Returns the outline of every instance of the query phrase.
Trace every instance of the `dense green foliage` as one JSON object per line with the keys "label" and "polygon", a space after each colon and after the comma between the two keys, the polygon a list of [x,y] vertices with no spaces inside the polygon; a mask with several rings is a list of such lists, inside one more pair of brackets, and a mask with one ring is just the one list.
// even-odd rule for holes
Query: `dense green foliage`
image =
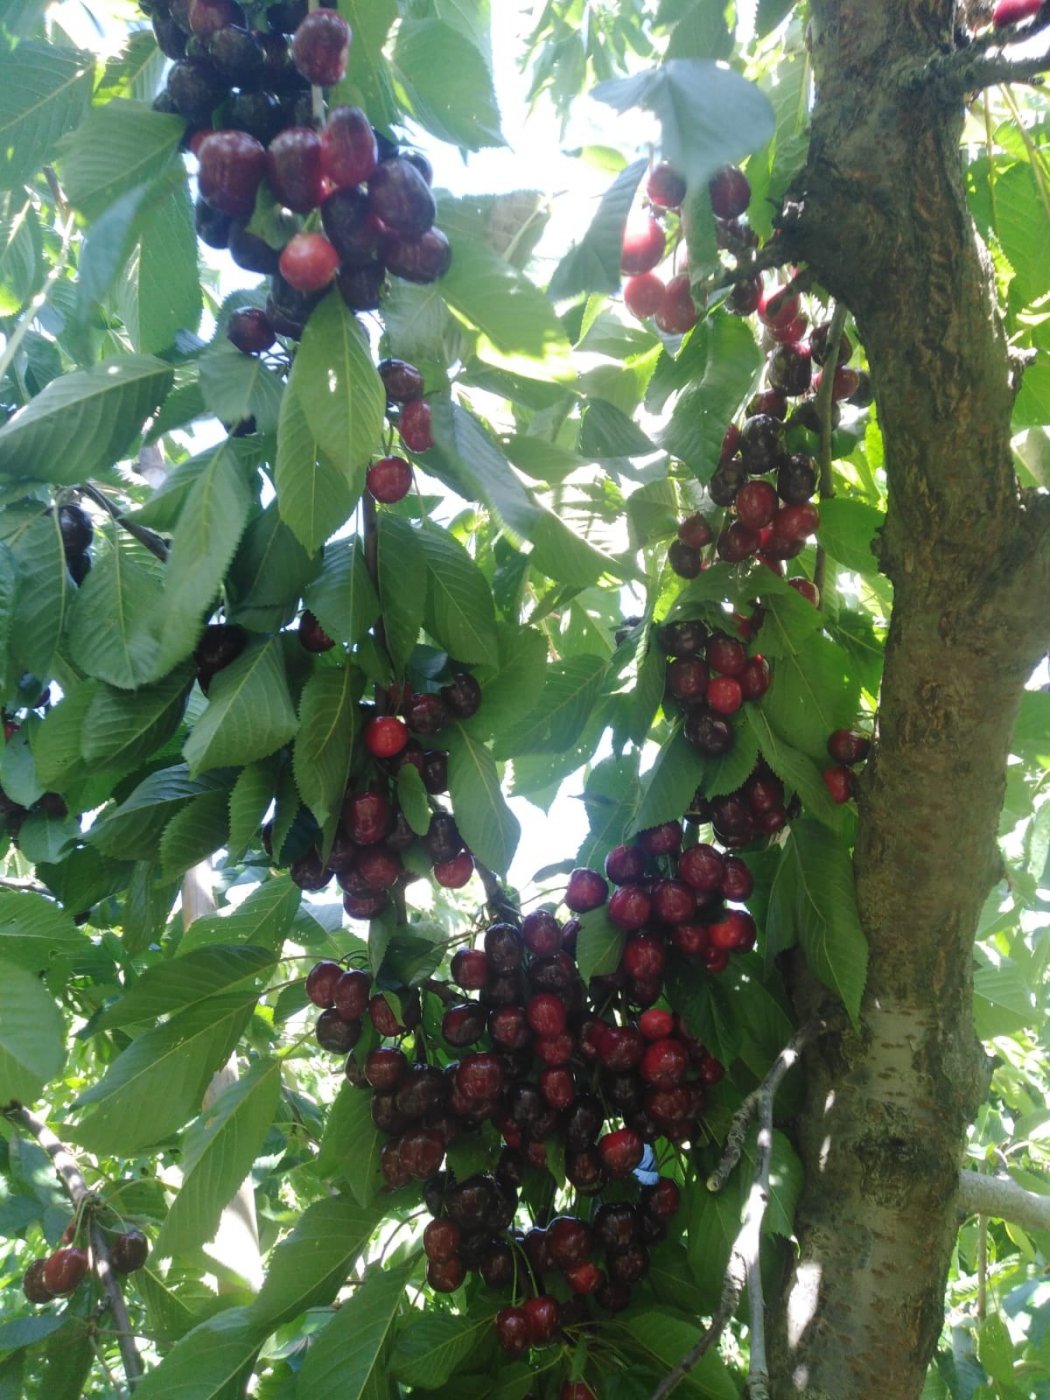
{"label": "dense green foliage", "polygon": [[[734,1113],[794,1033],[777,959],[793,947],[856,1018],[867,962],[849,868],[856,811],[821,782],[832,730],[875,727],[891,592],[872,549],[886,505],[876,408],[849,401],[825,445],[816,415],[789,428],[790,451],[834,460],[816,533],[790,563],[793,576],[821,582],[819,609],[762,562],[719,559],[687,582],[667,562],[679,522],[699,511],[721,524],[709,493],[727,430],[763,384],[767,328],[727,307],[731,271],[753,255],[715,228],[707,181],[730,161],[747,169],[750,223],[772,267],[774,222],[805,153],[810,76],[800,6],[759,0],[756,21],[704,0],[593,6],[550,0],[519,47],[534,102],[566,119],[586,92],[628,118],[579,155],[610,184],[567,250],[544,238],[551,191],[435,196],[453,263],[439,281],[389,280],[378,310],[356,315],[335,289],[265,355],[243,355],[225,335],[235,309],[266,306],[266,281],[198,244],[186,121],[152,105],[168,68],[148,19],[128,3],[100,4],[106,57],[76,47],[43,0],[15,0],[0,12],[0,640],[5,743],[0,761],[0,1102],[31,1106],[78,1155],[104,1229],[136,1225],[152,1238],[150,1262],[126,1280],[127,1303],[148,1371],[136,1394],[200,1400],[291,1397],[556,1397],[565,1381],[585,1378],[602,1400],[645,1398],[714,1312],[752,1168],[749,1154],[719,1196],[705,1189]],[[627,1309],[573,1321],[557,1344],[513,1360],[498,1349],[491,1318],[510,1298],[473,1280],[447,1297],[425,1288],[420,1185],[384,1186],[369,1099],[316,1044],[303,979],[319,958],[367,969],[399,1016],[422,994],[422,1029],[405,1043],[440,1065],[457,1057],[439,1033],[449,960],[507,907],[557,909],[574,866],[600,868],[612,847],[692,811],[688,840],[712,840],[710,802],[743,788],[761,758],[784,786],[788,825],[741,841],[759,939],[719,967],[676,953],[662,990],[725,1073],[685,1143],[658,1138],[659,1169],[679,1182],[684,1202]],[[971,1163],[1046,1191],[1050,698],[1039,676],[1024,697],[1002,819],[1003,879],[989,901],[976,950],[975,1025],[996,1060],[987,1103],[972,1131]],[[361,105],[385,136],[474,152],[502,145],[486,0],[338,0],[354,34],[347,73],[327,100]],[[1025,485],[1050,485],[1050,401],[1047,123],[1043,106],[1008,94],[978,99],[962,151],[975,220],[991,251],[1011,344],[1034,354],[1015,404],[1017,471]],[[40,1310],[23,1301],[18,1281],[70,1223],[70,1205],[42,1150],[11,1119],[0,1119],[0,1396],[112,1395],[122,1359],[97,1281]],[[1050,1236],[971,1220],[962,1230],[930,1397],[1050,1395]],[[741,636],[772,665],[771,688],[733,712],[730,752],[699,752],[665,686],[669,660],[660,629],[685,618]],[[628,314],[621,293],[620,249],[628,210],[641,207],[652,150],[630,142],[643,109],[658,121],[659,151],[689,182],[683,212],[666,214],[667,276],[686,267],[701,317],[683,337]],[[384,783],[401,805],[405,882],[370,920],[346,917],[336,889],[300,893],[314,851],[328,859],[347,793]],[[447,757],[447,797],[428,790],[412,765],[381,767],[363,742],[368,722],[408,694],[435,694],[465,670],[481,685],[480,707],[416,738]],[[522,830],[507,795],[559,814],[569,778],[588,821],[578,852],[538,816],[543,869],[503,890]],[[432,416],[433,446],[406,452],[375,364],[385,356],[419,366]],[[800,1171],[786,1132],[776,1134],[765,1265],[773,1278],[787,1256]],[[460,889],[441,888],[420,838],[444,804],[480,868]],[[580,1208],[558,1149],[526,1174],[519,1224]],[[737,1322],[680,1393],[727,1398],[740,1394],[748,1331]],[[599,908],[583,917],[575,954],[585,979],[616,973],[627,935]],[[244,1177],[253,1187],[261,1257],[208,1245]],[[395,451],[412,459],[416,489],[391,505],[362,501],[368,464]],[[452,1143],[447,1164],[461,1178],[496,1165],[500,1137],[489,1123]],[[179,901],[183,878],[212,861],[220,909],[185,928]],[[199,658],[206,624],[244,628],[239,654],[213,676]],[[293,226],[263,184],[249,228],[276,250]],[[91,516],[90,569],[62,533],[64,507]],[[307,609],[336,646],[309,652],[295,629]],[[832,314],[821,288],[800,283],[815,325]],[[235,1081],[204,1101],[212,1076],[233,1058]],[[798,1100],[790,1079],[776,1105],[786,1127]]]}

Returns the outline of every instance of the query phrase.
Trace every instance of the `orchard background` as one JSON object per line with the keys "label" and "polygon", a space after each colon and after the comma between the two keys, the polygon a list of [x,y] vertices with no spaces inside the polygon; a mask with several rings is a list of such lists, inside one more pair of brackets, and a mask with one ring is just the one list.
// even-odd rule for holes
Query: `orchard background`
{"label": "orchard background", "polygon": [[9,0],[0,13],[0,822],[0,1396],[322,1400],[706,1397],[1003,1400],[1050,1396],[1047,996],[1050,359],[1045,5],[937,0],[550,1],[528,13],[476,0],[342,0],[328,8],[215,0]]}

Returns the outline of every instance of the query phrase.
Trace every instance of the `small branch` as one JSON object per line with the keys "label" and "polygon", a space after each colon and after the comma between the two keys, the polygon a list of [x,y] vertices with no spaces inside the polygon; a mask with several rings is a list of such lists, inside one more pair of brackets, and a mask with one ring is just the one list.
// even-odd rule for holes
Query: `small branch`
{"label": "small branch", "polygon": [[76,488],[81,494],[85,495],[109,513],[113,520],[131,536],[163,562],[167,560],[169,552],[168,544],[156,533],[127,518],[120,510],[105,494],[89,483],[83,483]]}
{"label": "small branch", "polygon": [[934,83],[959,97],[999,83],[1031,82],[1050,69],[1050,53],[1022,59],[1008,59],[1004,51],[1015,45],[1027,43],[1050,27],[1050,6],[1044,5],[1036,16],[1028,23],[1003,29],[993,27],[976,36],[968,46],[948,54],[935,56],[918,71],[917,80],[923,84]]}
{"label": "small branch", "polygon": [[780,237],[768,239],[759,251],[746,260],[738,258],[735,268],[725,270],[722,275],[703,285],[708,295],[750,280],[762,272],[778,268],[795,261],[797,255],[787,234],[783,232]]}
{"label": "small branch", "polygon": [[510,898],[502,883],[492,871],[475,857],[475,868],[484,886],[488,908],[494,918],[516,923],[520,918],[520,909]]}
{"label": "small branch", "polygon": [[732,1121],[722,1159],[706,1183],[709,1191],[719,1192],[740,1161],[751,1116],[758,1116],[755,1169],[741,1225],[731,1250],[718,1309],[706,1331],[656,1388],[649,1400],[664,1400],[717,1342],[735,1310],[746,1285],[749,1301],[750,1362],[747,1389],[750,1400],[769,1400],[769,1382],[765,1344],[764,1298],[760,1270],[760,1242],[762,1225],[769,1197],[773,1134],[773,1108],[776,1091],[789,1069],[797,1063],[802,1049],[812,1036],[826,1028],[825,1022],[803,1026],[781,1052],[760,1085],[744,1101]]}
{"label": "small branch", "polygon": [[51,894],[45,885],[33,879],[22,879],[10,877],[1,877],[0,882],[0,888],[18,891],[25,891],[38,892],[44,894]]}
{"label": "small branch", "polygon": [[1025,1189],[1010,1178],[988,1176],[964,1169],[960,1174],[957,1202],[964,1214],[995,1218],[1016,1224],[1029,1231],[1050,1230],[1050,1195],[1044,1195]]}
{"label": "small branch", "polygon": [[[833,429],[832,422],[835,380],[838,367],[839,353],[848,310],[843,303],[837,303],[830,324],[822,378],[814,400],[819,427],[818,467],[819,471],[819,496],[822,501],[834,496],[833,461],[831,441]],[[813,581],[819,592],[819,605],[823,607],[823,596],[826,573],[826,551],[818,541]]]}
{"label": "small branch", "polygon": [[[128,1385],[132,1388],[144,1373],[144,1368],[136,1347],[123,1294],[112,1268],[107,1244],[99,1223],[91,1215],[89,1229],[95,1272],[107,1296],[117,1331],[117,1340]],[[23,1106],[5,1111],[5,1115],[34,1137],[49,1156],[75,1210],[91,1195],[77,1161],[44,1121]]]}

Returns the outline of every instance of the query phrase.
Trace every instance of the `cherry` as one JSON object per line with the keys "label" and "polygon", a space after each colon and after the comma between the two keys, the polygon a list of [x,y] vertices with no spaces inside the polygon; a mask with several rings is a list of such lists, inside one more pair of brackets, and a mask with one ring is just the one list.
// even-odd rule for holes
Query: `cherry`
{"label": "cherry", "polygon": [[603,1024],[597,1038],[599,1056],[605,1069],[615,1072],[621,1072],[633,1069],[638,1063],[644,1050],[644,1041],[636,1026],[613,1026]]}
{"label": "cherry", "polygon": [[377,260],[361,267],[342,267],[336,279],[337,287],[344,302],[353,312],[372,311],[379,309],[385,277],[385,269],[383,263]]}
{"label": "cherry", "polygon": [[401,859],[395,852],[380,846],[373,846],[361,852],[357,863],[356,874],[371,890],[386,890],[392,888],[404,874],[404,869]]}
{"label": "cherry", "polygon": [[396,1048],[378,1047],[366,1054],[363,1067],[364,1077],[373,1089],[384,1094],[395,1090],[402,1080],[408,1069],[408,1060],[402,1051]]}
{"label": "cherry", "polygon": [[173,110],[194,126],[206,126],[210,124],[213,111],[226,96],[227,86],[221,75],[212,66],[180,59],[169,71],[164,94],[171,105],[165,110]]}
{"label": "cherry", "polygon": [[232,217],[247,218],[253,213],[258,188],[266,172],[267,160],[265,148],[255,139],[242,131],[225,130],[208,134],[202,142],[199,151],[198,185],[201,197],[211,206]]}
{"label": "cherry", "polygon": [[628,310],[636,319],[644,320],[653,315],[662,305],[666,292],[666,286],[663,280],[653,272],[645,272],[627,279],[623,288],[624,303]]}
{"label": "cherry", "polygon": [[382,257],[388,272],[404,280],[419,284],[429,284],[441,278],[451,266],[452,252],[448,237],[439,229],[433,226],[417,237],[393,234],[386,235],[381,242]]}
{"label": "cherry", "polygon": [[741,430],[740,450],[746,472],[753,475],[761,475],[778,467],[783,457],[783,444],[784,424],[771,414],[756,414],[746,420]]}
{"label": "cherry", "polygon": [[436,882],[444,888],[455,889],[462,888],[469,880],[474,870],[473,856],[468,851],[463,851],[448,861],[433,863],[432,872]]}
{"label": "cherry", "polygon": [[807,502],[816,490],[817,480],[817,470],[815,462],[808,455],[799,453],[789,457],[778,469],[776,484],[777,493],[785,503],[802,505]]}
{"label": "cherry", "polygon": [[208,38],[225,27],[231,25],[243,24],[245,17],[240,7],[231,0],[190,0],[186,13],[186,18],[190,32],[199,38]]}
{"label": "cherry", "polygon": [[381,361],[377,368],[384,385],[389,403],[403,404],[422,397],[424,386],[423,376],[415,366],[401,359],[389,358]]}
{"label": "cherry", "polygon": [[[825,366],[828,357],[829,347],[828,343],[831,327],[831,321],[826,321],[813,328],[809,337],[809,345],[812,358],[819,366]],[[851,357],[853,348],[848,335],[842,334],[839,344],[837,361],[840,366],[846,364]]]}
{"label": "cherry", "polygon": [[467,1003],[450,1007],[443,1015],[441,1026],[442,1035],[447,1042],[455,1047],[460,1048],[476,1043],[482,1036],[486,1030],[487,1015],[484,1009],[475,1003]]}
{"label": "cherry", "polygon": [[654,317],[658,329],[669,335],[681,335],[691,330],[698,320],[698,312],[693,298],[688,274],[683,273],[672,278],[667,284],[663,300]]}
{"label": "cherry", "polygon": [[451,683],[442,687],[440,693],[449,711],[457,717],[463,719],[470,718],[480,707],[482,694],[480,685],[474,677],[467,672],[462,671],[456,673]]}
{"label": "cherry", "polygon": [[344,911],[351,919],[368,920],[375,918],[385,910],[389,902],[387,894],[381,891],[375,891],[370,893],[360,894],[350,892],[344,893],[342,901]]}
{"label": "cherry", "polygon": [[[694,891],[689,884],[679,880],[660,880],[652,888],[652,902],[654,915],[661,921],[667,924],[675,924],[689,921],[695,912],[696,900]],[[650,976],[656,974],[644,974]]]}
{"label": "cherry", "polygon": [[871,741],[869,737],[857,731],[846,729],[841,729],[833,732],[828,738],[827,747],[830,756],[841,766],[851,766],[864,762],[870,753]]}
{"label": "cherry", "polygon": [[397,425],[402,441],[409,450],[416,453],[427,452],[434,444],[431,425],[431,410],[429,404],[422,400],[415,400],[404,405]]}
{"label": "cherry", "polygon": [[848,768],[841,766],[836,766],[824,770],[821,775],[823,781],[834,801],[839,804],[849,801],[852,795],[852,776]]}
{"label": "cherry", "polygon": [[540,1294],[524,1301],[521,1306],[528,1323],[530,1339],[533,1345],[541,1346],[552,1341],[560,1329],[561,1321],[561,1307],[551,1295]]}
{"label": "cherry", "polygon": [[479,1262],[478,1270],[487,1287],[497,1289],[508,1288],[514,1283],[515,1269],[514,1255],[509,1245],[503,1241],[493,1241],[488,1245]]}
{"label": "cherry", "polygon": [[315,653],[322,653],[333,649],[336,643],[324,630],[315,615],[311,611],[307,610],[301,615],[298,628],[299,643],[308,651]]}
{"label": "cherry", "polygon": [[820,592],[818,587],[814,582],[802,576],[786,579],[787,584],[804,599],[816,608],[820,608]]}
{"label": "cherry", "polygon": [[345,798],[342,809],[342,824],[350,837],[357,845],[373,845],[385,839],[394,828],[394,815],[386,796],[376,789],[369,789],[359,793],[350,794]]}
{"label": "cherry", "polygon": [[732,220],[741,216],[746,210],[750,200],[750,186],[746,176],[738,167],[726,165],[711,180],[708,187],[712,210],[716,217],[725,220]]}
{"label": "cherry", "polygon": [[639,1029],[646,1040],[651,1041],[657,1041],[670,1036],[674,1029],[674,1016],[670,1011],[654,1008],[643,1012],[638,1020]]}
{"label": "cherry", "polygon": [[368,180],[369,205],[372,212],[391,233],[410,238],[417,238],[432,227],[436,214],[436,203],[428,183],[414,164],[403,157],[396,156],[379,162]]}
{"label": "cherry", "polygon": [[460,1062],[455,1073],[456,1086],[467,1100],[481,1102],[494,1100],[502,1090],[504,1079],[502,1063],[496,1055],[486,1052],[467,1055]]}
{"label": "cherry", "polygon": [[762,282],[760,277],[753,277],[735,284],[725,304],[727,309],[733,314],[743,316],[748,316],[754,313],[759,306],[762,294]]}
{"label": "cherry", "polygon": [[788,403],[786,394],[779,389],[770,388],[754,395],[748,404],[746,410],[747,416],[766,415],[782,420],[786,418],[787,414]]}
{"label": "cherry", "polygon": [[449,721],[448,709],[442,697],[435,693],[411,693],[405,700],[403,709],[405,721],[414,732],[424,734],[434,734],[445,728]]}
{"label": "cherry", "polygon": [[278,201],[295,212],[306,213],[320,204],[324,194],[324,176],[321,138],[310,127],[298,126],[283,130],[271,143],[267,152],[267,179]]}
{"label": "cherry", "polygon": [[676,209],[680,207],[685,197],[687,188],[685,179],[669,162],[662,162],[653,168],[649,174],[646,187],[646,192],[651,203],[659,208]]}
{"label": "cherry", "polygon": [[566,1280],[570,1288],[574,1293],[584,1295],[594,1293],[605,1281],[605,1276],[601,1269],[592,1261],[586,1260],[571,1266],[564,1271]]}
{"label": "cherry", "polygon": [[489,967],[487,957],[483,951],[476,949],[460,949],[454,955],[451,962],[451,975],[454,982],[465,990],[479,990],[484,987],[488,979]]}
{"label": "cherry", "polygon": [[849,402],[857,407],[864,408],[872,403],[874,395],[870,377],[865,371],[857,371],[857,387],[850,396]]}
{"label": "cherry", "polygon": [[711,710],[718,714],[727,715],[735,713],[741,706],[743,699],[743,691],[740,681],[735,678],[720,675],[712,678],[707,691],[707,703]]}
{"label": "cherry", "polygon": [[376,263],[381,227],[369,211],[367,196],[358,188],[337,189],[321,203],[321,219],[324,232],[339,254],[344,269],[365,268]]}
{"label": "cherry", "polygon": [[138,1270],[145,1264],[149,1251],[149,1243],[147,1237],[138,1229],[132,1229],[119,1234],[110,1245],[110,1260],[115,1271],[120,1274],[127,1274]]}
{"label": "cherry", "polygon": [[769,358],[767,365],[767,375],[770,385],[789,397],[797,397],[806,393],[809,388],[812,375],[811,357],[807,347],[797,344],[785,344],[778,347]]}
{"label": "cherry", "polygon": [[694,656],[700,653],[705,647],[709,634],[708,630],[702,622],[693,620],[669,623],[660,628],[657,637],[661,649],[671,657]]}
{"label": "cherry", "polygon": [[566,1381],[562,1386],[560,1392],[560,1400],[597,1400],[596,1393],[584,1381]]}
{"label": "cherry", "polygon": [[335,1008],[330,1008],[321,1012],[315,1024],[315,1038],[322,1049],[339,1054],[345,1054],[352,1050],[363,1032],[360,1021],[344,1020]]}
{"label": "cherry", "polygon": [[754,700],[760,698],[769,688],[771,681],[771,673],[769,664],[765,657],[759,654],[749,659],[739,679],[743,699]]}
{"label": "cherry", "polygon": [[648,934],[637,934],[628,939],[625,945],[622,958],[622,966],[629,977],[645,980],[658,978],[662,974],[665,963],[665,952],[662,942],[657,938]]}
{"label": "cherry", "polygon": [[526,948],[538,958],[549,958],[561,948],[561,927],[552,914],[545,910],[537,910],[526,916],[522,925],[522,939]]}
{"label": "cherry", "polygon": [[785,505],[777,512],[772,523],[774,534],[784,540],[790,542],[803,540],[813,534],[819,526],[820,516],[818,507],[811,503],[796,505]]}
{"label": "cherry", "polygon": [[652,903],[648,894],[644,889],[636,885],[624,885],[614,891],[609,901],[608,910],[610,921],[619,928],[629,931],[640,929],[647,923],[652,912]]}
{"label": "cherry", "polygon": [[24,1295],[29,1302],[38,1305],[45,1304],[53,1300],[55,1294],[45,1284],[43,1275],[48,1261],[39,1259],[30,1263],[25,1272],[22,1279],[22,1287]]}
{"label": "cherry", "polygon": [[[244,222],[232,221],[229,226],[227,239],[225,243],[235,264],[245,270],[272,276],[278,272],[279,252],[261,238],[249,232]],[[275,324],[274,329],[280,331],[279,327]]]}
{"label": "cherry", "polygon": [[431,817],[427,832],[422,839],[423,848],[432,861],[449,861],[463,849],[463,842],[453,816],[446,811],[437,811]]}
{"label": "cherry", "polygon": [[698,577],[702,570],[702,560],[700,552],[683,541],[676,539],[670,545],[668,551],[668,562],[673,571],[680,577],[689,580]]}
{"label": "cherry", "polygon": [[753,892],[754,880],[749,867],[738,857],[728,856],[724,859],[721,887],[722,897],[735,902],[742,902],[748,899]]}
{"label": "cherry", "polygon": [[663,1038],[647,1045],[638,1068],[639,1075],[647,1083],[657,1085],[676,1085],[683,1077],[688,1067],[688,1054],[681,1041],[671,1038]]}
{"label": "cherry", "polygon": [[567,1015],[565,1004],[556,994],[540,992],[531,997],[526,1006],[526,1016],[530,1027],[538,1036],[545,1037],[560,1036],[566,1027]]}
{"label": "cherry", "polygon": [[716,505],[727,507],[733,505],[737,493],[747,479],[747,474],[739,459],[734,459],[716,469],[708,484],[708,493],[711,499]]}
{"label": "cherry", "polygon": [[629,1176],[641,1162],[644,1154],[644,1144],[640,1135],[632,1129],[624,1128],[604,1135],[598,1140],[597,1147],[604,1166],[610,1177],[619,1178]]}
{"label": "cherry", "polygon": [[379,716],[370,721],[365,727],[362,736],[366,749],[375,758],[389,758],[400,752],[405,746],[409,738],[408,730],[403,720],[395,716]]}
{"label": "cherry", "polygon": [[439,1167],[445,1152],[445,1145],[440,1133],[431,1128],[416,1128],[405,1133],[402,1137],[400,1147],[400,1159],[402,1167],[415,1179],[421,1180],[431,1175]]}
{"label": "cherry", "polygon": [[717,543],[717,552],[720,559],[730,563],[738,563],[750,557],[758,551],[759,537],[757,532],[749,528],[740,519],[730,523],[720,532]]}
{"label": "cherry", "polygon": [[[244,89],[252,87],[263,79],[267,63],[267,53],[259,37],[242,27],[229,25],[216,32],[208,44],[208,57],[213,65],[228,82]],[[282,125],[280,103],[269,93],[241,91],[230,104],[226,112],[227,126],[246,131],[265,145],[280,130]]]}
{"label": "cherry", "polygon": [[[366,1012],[371,994],[371,979],[368,974],[357,970],[341,971],[332,988],[332,1003],[341,1018],[349,1022],[361,1018]],[[326,969],[339,964],[322,963],[315,966]],[[309,978],[307,985],[309,992]]]}
{"label": "cherry", "polygon": [[[513,925],[505,923],[495,923],[487,929],[484,938],[484,947],[489,966],[494,972],[503,973],[512,971],[521,964],[523,947],[521,934]],[[556,1029],[562,1029],[564,1022]]]}
{"label": "cherry", "polygon": [[[860,382],[859,372],[851,368],[839,366],[834,373],[832,391],[832,398],[834,402],[850,399],[857,389]],[[823,372],[818,372],[813,381],[814,392],[818,391],[823,378]]]}
{"label": "cherry", "polygon": [[598,871],[584,867],[577,867],[571,872],[564,897],[564,903],[576,913],[582,913],[599,907],[605,903],[608,895],[608,889],[604,879]]}
{"label": "cherry", "polygon": [[[305,989],[309,1000],[319,1007],[324,1008],[333,1006],[335,1001],[334,991],[337,983],[344,974],[344,970],[339,963],[328,960],[317,962],[312,968],[306,978]],[[354,1014],[359,1015],[364,1011],[362,1006],[362,1011]]]}
{"label": "cherry", "polygon": [[735,732],[728,722],[709,711],[699,709],[690,712],[686,720],[684,731],[687,741],[702,754],[713,757],[719,756],[732,750],[735,744]]}
{"label": "cherry", "polygon": [[337,106],[330,110],[326,125],[320,135],[324,173],[335,188],[355,187],[368,179],[378,162],[376,137],[368,118],[360,108],[353,106]]}
{"label": "cherry", "polygon": [[673,854],[680,849],[682,838],[682,827],[679,821],[668,821],[657,826],[645,829],[638,834],[637,840],[642,849],[650,855],[656,856]]}
{"label": "cherry", "polygon": [[708,926],[711,947],[717,950],[733,951],[738,950],[746,950],[754,946],[756,939],[756,927],[750,915],[743,911],[730,910],[724,919]]}
{"label": "cherry", "polygon": [[748,481],[738,490],[735,500],[738,519],[751,530],[758,530],[767,525],[773,520],[778,506],[778,493],[769,482],[761,481]]}
{"label": "cherry", "polygon": [[549,1223],[546,1233],[546,1244],[552,1264],[557,1268],[566,1269],[582,1262],[588,1257],[592,1246],[592,1236],[590,1228],[584,1221],[572,1216],[558,1216]]}
{"label": "cherry", "polygon": [[649,215],[628,222],[624,232],[621,253],[621,270],[626,274],[636,275],[650,272],[663,259],[665,246],[665,233],[662,225]]}
{"label": "cherry", "polygon": [[528,1351],[531,1343],[531,1328],[528,1314],[522,1308],[511,1306],[502,1309],[496,1314],[495,1325],[497,1339],[501,1348],[510,1355],[519,1356]]}
{"label": "cherry", "polygon": [[427,1259],[436,1262],[444,1262],[454,1257],[458,1252],[461,1239],[460,1229],[454,1222],[444,1219],[436,1219],[429,1221],[423,1232],[423,1246]]}
{"label": "cherry", "polygon": [[768,328],[770,337],[777,345],[797,345],[805,336],[809,324],[808,317],[801,311],[795,318],[786,324]]}
{"label": "cherry", "polygon": [[567,1032],[561,1032],[554,1035],[542,1037],[534,1043],[534,1055],[545,1065],[553,1067],[564,1065],[571,1060],[575,1047],[572,1036]]}
{"label": "cherry", "polygon": [[617,845],[607,854],[604,865],[606,878],[616,885],[626,885],[641,879],[645,871],[646,858],[645,853],[638,845]]}
{"label": "cherry", "polygon": [[684,543],[696,550],[701,550],[709,544],[715,536],[713,530],[707,519],[702,514],[696,513],[679,522],[677,529],[677,536]]}
{"label": "cherry", "polygon": [[774,328],[786,326],[799,315],[799,300],[797,294],[785,288],[774,288],[768,295],[764,295],[758,307],[759,319],[766,325]]}
{"label": "cherry", "polygon": [[640,1199],[641,1210],[656,1220],[667,1220],[677,1213],[681,1200],[681,1192],[676,1182],[666,1177],[661,1177],[654,1185],[643,1187]]}
{"label": "cherry", "polygon": [[430,795],[436,795],[448,792],[448,754],[438,750],[428,750],[423,752],[421,772],[426,790]]}
{"label": "cherry", "polygon": [[88,1270],[88,1256],[85,1250],[74,1246],[58,1248],[46,1259],[40,1276],[42,1285],[53,1295],[58,1296],[72,1293],[80,1283]]}
{"label": "cherry", "polygon": [[466,1275],[466,1269],[461,1259],[457,1255],[445,1260],[428,1262],[426,1273],[427,1282],[436,1292],[451,1293],[463,1284]]}
{"label": "cherry", "polygon": [[323,234],[306,232],[294,235],[282,251],[279,261],[279,268],[282,275],[293,288],[304,293],[314,293],[322,290],[332,282],[340,263],[338,252]]}
{"label": "cherry", "polygon": [[314,86],[331,86],[341,81],[345,74],[351,37],[350,27],[335,11],[319,9],[307,15],[297,27],[292,40],[292,59],[299,73]]}
{"label": "cherry", "polygon": [[227,322],[226,336],[236,348],[244,353],[255,354],[264,352],[273,346],[276,340],[274,329],[264,311],[258,308],[246,307],[235,311]]}

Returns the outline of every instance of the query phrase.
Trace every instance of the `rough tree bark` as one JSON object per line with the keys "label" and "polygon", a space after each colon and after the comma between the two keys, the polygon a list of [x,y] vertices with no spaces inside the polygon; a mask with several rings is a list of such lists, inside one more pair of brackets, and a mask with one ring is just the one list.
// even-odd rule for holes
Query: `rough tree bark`
{"label": "rough tree bark", "polygon": [[[806,1051],[806,1100],[796,1131],[807,1177],[797,1223],[800,1247],[773,1317],[773,1395],[821,1400],[916,1400],[942,1323],[944,1287],[957,1223],[956,1192],[964,1135],[987,1082],[971,1011],[971,948],[981,907],[998,874],[996,835],[1010,734],[1025,680],[1050,639],[1045,603],[1050,572],[1047,501],[1018,491],[1010,453],[1011,374],[988,263],[967,209],[958,153],[965,97],[927,70],[954,48],[951,0],[813,0],[811,39],[817,90],[809,162],[795,195],[801,204],[797,249],[824,286],[852,310],[869,358],[885,445],[890,510],[878,549],[881,566],[896,588],[875,749],[863,781],[854,873],[872,960],[859,1033],[823,1037]],[[801,1021],[811,1018],[821,993],[803,973],[792,978]]]}

